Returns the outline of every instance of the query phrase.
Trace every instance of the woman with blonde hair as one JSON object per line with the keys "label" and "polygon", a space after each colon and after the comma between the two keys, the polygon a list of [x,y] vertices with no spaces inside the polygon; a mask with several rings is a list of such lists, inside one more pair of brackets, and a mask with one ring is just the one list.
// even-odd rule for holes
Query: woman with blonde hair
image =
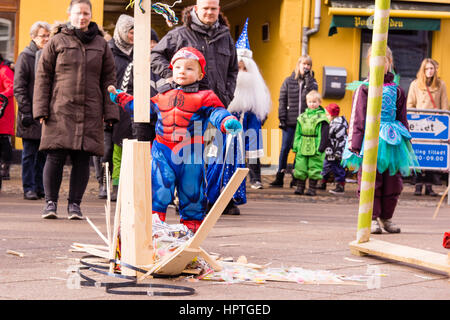
{"label": "woman with blonde hair", "polygon": [[[279,103],[279,128],[282,129],[282,144],[279,157],[279,167],[274,181],[269,184],[273,187],[283,187],[284,177],[286,171],[288,155],[293,145],[294,138],[297,121],[298,116],[307,109],[306,96],[311,90],[318,90],[318,86],[312,70],[312,61],[311,57],[307,55],[303,55],[298,60],[295,69],[290,76],[285,79],[280,90]],[[297,183],[294,177],[290,185],[291,187]]]}
{"label": "woman with blonde hair", "polygon": [[[439,65],[436,61],[430,58],[426,58],[422,62],[418,72],[417,73],[417,78],[411,83],[408,94],[407,103],[407,108],[428,109],[433,109],[448,110],[449,108],[445,82],[438,77],[437,73]],[[425,183],[425,195],[435,196],[439,195],[433,191],[432,186],[433,182],[439,180],[440,174],[432,171],[424,171],[418,175],[414,195],[420,196],[422,193],[423,184]]]}

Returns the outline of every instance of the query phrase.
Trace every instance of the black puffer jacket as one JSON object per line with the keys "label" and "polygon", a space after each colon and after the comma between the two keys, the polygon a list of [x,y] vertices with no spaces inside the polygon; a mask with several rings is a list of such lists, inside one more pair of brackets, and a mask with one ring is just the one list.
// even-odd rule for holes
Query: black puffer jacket
{"label": "black puffer jacket", "polygon": [[[318,90],[317,82],[314,77],[314,73],[312,72],[304,77],[301,76],[299,80],[295,79],[295,72],[293,72],[291,76],[287,77],[283,83],[280,90],[279,105],[279,113],[280,127],[296,127],[298,116],[305,111],[307,107],[306,100],[306,95],[313,90]],[[300,87],[299,82],[302,81],[301,96],[301,109],[299,113],[299,107]]]}
{"label": "black puffer jacket", "polygon": [[[39,50],[34,41],[31,41],[29,45],[20,54],[15,65],[14,84],[14,95],[18,105],[18,112],[16,128],[17,128],[16,135],[22,138],[39,140],[41,137],[41,124],[37,121],[33,119],[32,110],[34,88],[35,76],[36,54]],[[28,118],[23,122],[27,125],[25,126],[21,123],[24,118]]]}
{"label": "black puffer jacket", "polygon": [[213,90],[226,107],[233,100],[238,71],[237,54],[226,18],[221,13],[219,16],[218,24],[210,30],[206,30],[193,21],[191,14],[195,14],[192,6],[185,8],[183,16],[183,26],[174,29],[168,32],[152,50],[152,71],[162,77],[167,79],[172,76],[172,70],[169,69],[170,61],[174,54],[180,49],[184,47],[193,47],[199,50],[205,56],[206,62],[206,77],[200,81],[204,84],[208,85],[211,90]]}

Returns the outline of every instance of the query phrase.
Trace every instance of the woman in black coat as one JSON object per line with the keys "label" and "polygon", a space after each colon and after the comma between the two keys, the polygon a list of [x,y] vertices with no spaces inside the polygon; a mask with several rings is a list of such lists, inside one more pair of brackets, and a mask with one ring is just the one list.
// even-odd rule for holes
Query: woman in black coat
{"label": "woman in black coat", "polygon": [[[318,90],[317,82],[314,77],[314,73],[311,69],[312,65],[312,60],[309,56],[305,55],[299,58],[297,65],[293,73],[285,79],[280,90],[279,105],[279,113],[280,129],[282,129],[282,144],[279,157],[279,167],[276,175],[276,179],[270,184],[273,187],[283,187],[284,177],[287,166],[287,161],[289,153],[292,148],[298,116],[305,111],[307,107],[306,100],[306,95],[313,90]],[[291,184],[291,188],[295,183],[294,178]]]}

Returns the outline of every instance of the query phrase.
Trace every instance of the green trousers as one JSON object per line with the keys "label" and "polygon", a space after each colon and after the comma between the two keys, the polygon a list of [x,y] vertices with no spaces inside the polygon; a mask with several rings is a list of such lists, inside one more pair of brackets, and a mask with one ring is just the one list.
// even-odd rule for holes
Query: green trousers
{"label": "green trousers", "polygon": [[302,180],[306,180],[308,178],[314,180],[319,180],[323,178],[321,174],[323,168],[323,164],[325,156],[325,153],[319,153],[313,156],[304,156],[298,153],[296,154],[295,161],[294,174],[294,178]]}
{"label": "green trousers", "polygon": [[114,186],[118,186],[119,184],[120,170],[122,154],[122,149],[123,148],[118,145],[114,144],[113,155],[112,160],[113,164],[112,181],[112,185]]}

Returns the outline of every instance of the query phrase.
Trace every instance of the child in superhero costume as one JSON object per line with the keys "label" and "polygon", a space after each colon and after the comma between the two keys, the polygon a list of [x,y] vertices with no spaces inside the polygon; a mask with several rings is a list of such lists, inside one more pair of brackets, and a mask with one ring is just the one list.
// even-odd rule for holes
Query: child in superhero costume
{"label": "child in superhero costume", "polygon": [[[180,204],[180,221],[195,233],[204,219],[206,206],[203,148],[203,135],[209,122],[225,133],[236,134],[243,129],[240,122],[228,112],[213,91],[202,87],[200,81],[205,75],[206,59],[196,48],[181,48],[172,58],[170,66],[173,71],[173,83],[165,85],[160,89],[160,93],[151,99],[151,117],[157,117],[156,130],[156,137],[152,147],[152,205],[153,213],[159,215],[160,220],[165,221],[167,207],[173,198],[176,187]],[[134,109],[133,96],[123,92],[111,93],[111,99],[132,114]]]}
{"label": "child in superhero costume", "polygon": [[[293,146],[293,151],[296,155],[295,159],[294,178],[298,180],[295,194],[304,195],[315,196],[316,192],[317,182],[323,178],[321,174],[325,155],[324,151],[327,146],[329,130],[329,121],[324,108],[320,106],[321,100],[321,94],[315,90],[312,90],[307,94],[306,99],[308,108],[298,117]],[[309,178],[309,189],[305,192],[306,178]]]}

